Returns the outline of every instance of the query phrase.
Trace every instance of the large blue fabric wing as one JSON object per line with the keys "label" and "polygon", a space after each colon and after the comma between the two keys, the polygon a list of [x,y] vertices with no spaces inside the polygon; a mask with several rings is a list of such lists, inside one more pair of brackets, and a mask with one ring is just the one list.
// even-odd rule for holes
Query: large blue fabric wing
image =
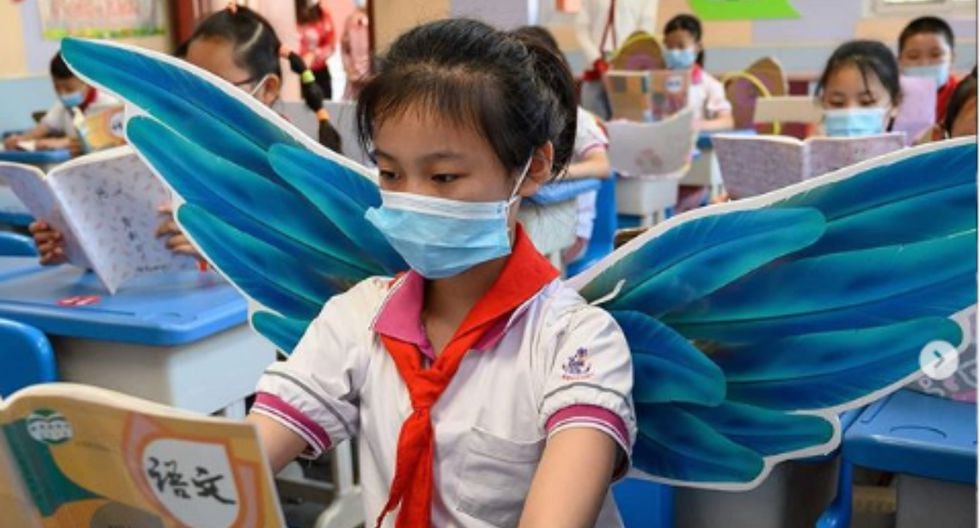
{"label": "large blue fabric wing", "polygon": [[977,140],[968,138],[904,150],[762,196],[703,209],[671,219],[632,241],[571,282],[588,300],[609,308],[626,335],[634,360],[634,394],[640,431],[634,450],[634,467],[651,479],[677,485],[732,490],[757,486],[779,461],[829,452],[840,442],[838,413],[860,406],[900,387],[919,375],[919,352],[930,342],[939,340],[963,347],[964,330],[951,318],[976,304],[977,242]]}
{"label": "large blue fabric wing", "polygon": [[321,147],[270,109],[236,87],[203,70],[169,56],[124,45],[66,38],[61,45],[64,58],[81,78],[120,97],[137,110],[127,113],[126,135],[150,168],[177,194],[176,219],[189,238],[214,267],[250,299],[250,321],[255,329],[288,354],[328,299],[371,275],[391,275],[407,267],[375,228],[363,219],[365,210],[381,203],[378,186],[367,168]]}

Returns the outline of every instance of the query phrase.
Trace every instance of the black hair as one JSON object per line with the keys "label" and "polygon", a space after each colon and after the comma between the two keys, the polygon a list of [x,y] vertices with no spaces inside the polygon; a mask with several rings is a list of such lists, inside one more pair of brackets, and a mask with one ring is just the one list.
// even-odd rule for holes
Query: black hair
{"label": "black hair", "polygon": [[[668,21],[664,28],[664,36],[676,30],[682,30],[690,33],[696,43],[701,44],[703,32],[702,25],[698,18],[689,14],[678,14]],[[704,67],[705,54],[704,54],[703,45],[697,56],[696,61],[699,66]]]}
{"label": "black hair", "polygon": [[295,0],[295,11],[298,24],[302,25],[319,21],[323,18],[323,13],[320,4],[318,3],[310,5],[309,0]]}
{"label": "black hair", "polygon": [[841,67],[851,65],[857,68],[862,75],[863,83],[867,86],[869,73],[875,75],[888,92],[893,106],[898,106],[902,99],[902,95],[899,77],[899,67],[895,56],[889,48],[881,42],[869,40],[854,40],[843,44],[837,48],[828,60],[818,83],[816,92],[818,96],[822,93],[831,75]]}
{"label": "black hair", "polygon": [[940,18],[932,16],[924,16],[915,19],[908,24],[903,30],[899,36],[898,47],[899,55],[902,52],[908,39],[916,35],[924,33],[931,33],[940,34],[945,39],[951,50],[953,49],[955,40],[953,31],[949,24],[944,20]]}
{"label": "black hair", "polygon": [[377,74],[367,82],[359,96],[357,110],[358,134],[362,147],[368,150],[377,127],[386,120],[410,110],[429,111],[463,125],[471,126],[487,140],[505,169],[512,172],[523,167],[534,150],[550,141],[554,145],[553,175],[561,174],[571,159],[575,135],[577,108],[573,77],[563,58],[538,41],[513,32],[502,31],[475,20],[458,18],[436,21],[418,26],[399,36],[380,60]]}
{"label": "black hair", "polygon": [[267,75],[273,74],[282,79],[282,70],[280,64],[280,56],[287,58],[293,71],[301,76],[301,86],[303,98],[309,108],[318,114],[319,124],[319,140],[321,144],[338,152],[341,148],[339,134],[326,117],[323,107],[324,94],[312,78],[312,74],[304,74],[308,69],[299,55],[284,48],[271,24],[259,14],[244,6],[234,6],[216,12],[209,16],[198,25],[186,43],[178,47],[178,52],[185,55],[190,43],[199,39],[219,39],[231,42],[233,49],[233,60],[236,65],[249,72],[249,78],[238,82],[257,82]]}
{"label": "black hair", "polygon": [[[510,32],[519,39],[525,42],[529,42],[536,41],[537,44],[546,48],[560,58],[567,68],[571,71],[571,67],[568,62],[557,41],[551,32],[543,26],[529,25],[519,27]],[[577,106],[578,104],[578,90],[575,91]]]}
{"label": "black hair", "polygon": [[958,115],[962,109],[971,98],[976,98],[978,85],[977,78],[977,69],[976,65],[971,73],[960,81],[956,88],[947,105],[946,112],[942,125],[947,136],[951,136],[953,125]]}
{"label": "black hair", "polygon": [[70,70],[59,51],[51,59],[49,68],[51,77],[54,79],[63,80],[75,77],[75,74]]}

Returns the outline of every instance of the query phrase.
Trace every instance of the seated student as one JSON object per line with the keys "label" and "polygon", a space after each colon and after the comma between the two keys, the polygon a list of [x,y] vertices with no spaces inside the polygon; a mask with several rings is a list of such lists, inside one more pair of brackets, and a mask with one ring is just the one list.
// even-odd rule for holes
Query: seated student
{"label": "seated student", "polygon": [[[702,27],[698,18],[687,14],[680,14],[668,21],[664,28],[665,62],[668,69],[692,69],[687,105],[694,109],[698,128],[702,130],[720,130],[734,128],[731,103],[727,100],[723,84],[717,79],[703,69],[704,53],[702,42]],[[679,213],[698,207],[707,200],[707,188],[699,186],[681,185],[675,211]]]}
{"label": "seated student", "polygon": [[35,147],[40,150],[70,149],[73,155],[81,153],[81,147],[74,124],[74,109],[78,109],[86,116],[121,104],[117,99],[90,86],[74,75],[62,58],[60,52],[50,60],[50,73],[55,91],[59,99],[47,112],[34,128],[22,134],[8,136],[4,141],[4,148],[15,149],[21,141],[36,140]]}
{"label": "seated student", "polygon": [[700,21],[692,15],[682,14],[674,17],[664,26],[664,44],[666,48],[664,55],[667,69],[683,69],[692,68],[691,84],[688,96],[688,106],[696,109],[696,116],[701,130],[720,130],[733,128],[732,107],[726,96],[723,84],[717,79],[703,69],[704,59],[704,51],[702,43],[702,27]]}
{"label": "seated student", "polygon": [[949,73],[954,57],[954,35],[950,26],[942,19],[931,16],[925,16],[916,19],[909,23],[900,34],[898,44],[898,58],[903,74],[908,76],[925,77],[933,80],[938,90],[937,97],[936,116],[937,122],[942,122],[948,104],[957,84],[957,80]]}
{"label": "seated student", "polygon": [[878,134],[890,130],[902,98],[897,60],[889,48],[880,42],[867,40],[856,40],[845,43],[837,48],[828,61],[818,83],[817,96],[824,110],[823,133],[829,136],[857,136]]}
{"label": "seated student", "polygon": [[[579,105],[577,113],[576,133],[573,148],[573,156],[564,177],[571,179],[581,179],[590,178],[605,179],[611,176],[611,166],[607,155],[608,139],[595,116]],[[596,213],[596,205],[597,191],[593,191],[577,196],[576,242],[564,251],[562,256],[564,263],[570,263],[579,257],[587,246],[591,236]],[[525,26],[513,31],[520,38],[533,41],[548,49],[567,64],[557,42],[548,30],[539,26]]]}
{"label": "seated student", "polygon": [[[282,83],[280,55],[288,56],[292,69],[300,74],[306,69],[297,53],[282,49],[280,41],[269,22],[249,8],[231,4],[229,8],[216,12],[200,23],[188,41],[177,49],[177,55],[246,91],[264,104],[270,106],[279,100]],[[40,255],[41,264],[55,264],[65,261],[63,236],[40,218],[29,226]],[[303,99],[318,115],[320,122],[319,139],[322,144],[336,151],[340,148],[338,132],[331,125],[322,106],[323,96],[316,82],[303,82]],[[169,205],[160,209],[167,216],[158,228],[157,236],[167,237],[167,247],[177,253],[199,256],[171,216]]]}

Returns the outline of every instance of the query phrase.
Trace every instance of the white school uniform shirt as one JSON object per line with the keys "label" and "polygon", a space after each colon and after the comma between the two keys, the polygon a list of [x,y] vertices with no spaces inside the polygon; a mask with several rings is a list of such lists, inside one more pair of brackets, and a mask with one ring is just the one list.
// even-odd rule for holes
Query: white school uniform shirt
{"label": "white school uniform shirt", "polygon": [[[433,526],[478,528],[516,526],[548,436],[569,427],[592,427],[611,435],[624,453],[616,475],[622,476],[628,466],[628,455],[637,431],[631,396],[632,366],[624,335],[606,311],[590,306],[576,293],[556,278],[502,320],[463,359],[456,374],[431,411],[435,448],[431,518]],[[410,271],[395,282],[387,278],[370,278],[330,300],[312,323],[289,359],[272,365],[261,378],[253,411],[274,419],[308,441],[308,455],[315,456],[332,445],[357,437],[365,521],[371,526],[386,502],[395,468],[397,443],[402,424],[412,411],[405,385],[374,327],[382,325],[389,331],[425,335],[419,319],[425,280]],[[610,492],[604,501],[596,527],[623,526]],[[387,515],[382,526],[394,526],[397,510]],[[419,350],[430,355],[426,339]]]}
{"label": "white school uniform shirt", "polygon": [[[577,123],[575,141],[573,148],[573,163],[580,162],[590,151],[600,148],[604,150],[608,148],[608,137],[597,122],[596,117],[580,106],[577,110]],[[591,191],[577,196],[576,236],[579,238],[590,239],[592,234],[596,212],[597,191]]]}
{"label": "white school uniform shirt", "polygon": [[[73,112],[64,106],[64,104],[59,100],[52,105],[41,119],[40,123],[44,125],[50,130],[58,134],[63,134],[69,137],[76,137],[77,133],[73,121]],[[91,103],[87,106],[83,112],[86,116],[95,114],[106,109],[116,107],[122,104],[118,99],[98,89]]]}
{"label": "white school uniform shirt", "polygon": [[702,120],[715,118],[719,112],[732,110],[731,104],[727,99],[723,84],[716,78],[706,71],[701,70],[692,74],[692,81],[689,87],[688,100],[688,107],[695,109],[697,118]]}

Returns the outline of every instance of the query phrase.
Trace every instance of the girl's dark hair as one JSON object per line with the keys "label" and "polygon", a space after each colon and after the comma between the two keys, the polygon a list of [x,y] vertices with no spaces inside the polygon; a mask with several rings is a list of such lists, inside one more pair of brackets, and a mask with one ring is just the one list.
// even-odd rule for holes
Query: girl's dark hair
{"label": "girl's dark hair", "polygon": [[512,172],[523,167],[534,150],[550,141],[554,145],[553,175],[561,174],[572,156],[576,123],[577,107],[573,77],[562,57],[537,41],[512,32],[500,31],[481,22],[469,19],[450,19],[423,24],[400,36],[380,60],[378,72],[365,86],[359,96],[357,110],[358,134],[362,147],[368,151],[376,129],[386,120],[408,111],[428,111],[459,124],[472,127],[486,139],[505,168]]}
{"label": "girl's dark hair", "polygon": [[295,11],[298,24],[306,24],[316,22],[323,18],[323,14],[319,3],[311,5],[309,4],[309,0],[295,0]]}
{"label": "girl's dark hair", "polygon": [[973,71],[966,77],[960,81],[951,97],[946,109],[946,113],[942,124],[947,136],[951,136],[953,125],[959,113],[969,100],[977,97],[978,80],[977,75],[977,69],[975,66]]}
{"label": "girl's dark hair", "polygon": [[52,57],[49,67],[51,78],[60,80],[69,79],[75,77],[74,73],[69,68],[63,59],[60,51]]}
{"label": "girl's dark hair", "polygon": [[[696,43],[701,44],[703,32],[701,21],[696,17],[689,14],[679,14],[668,21],[664,28],[664,36],[676,30],[682,30],[690,33]],[[699,66],[704,67],[705,56],[703,46],[697,56],[696,61]]]}
{"label": "girl's dark hair", "polygon": [[951,50],[954,48],[954,34],[952,29],[947,22],[940,18],[932,16],[923,16],[912,21],[904,28],[899,37],[898,45],[899,55],[903,50],[907,40],[913,36],[924,33],[933,33],[941,35],[946,41]]}
{"label": "girl's dark hair", "polygon": [[843,44],[837,48],[828,60],[817,86],[817,96],[822,93],[831,75],[841,67],[852,65],[858,69],[867,88],[869,74],[876,76],[888,92],[892,102],[893,106],[899,106],[902,96],[899,75],[899,68],[896,58],[890,49],[881,42],[869,40],[854,40]]}
{"label": "girl's dark hair", "polygon": [[237,82],[242,83],[253,83],[272,73],[282,79],[282,70],[280,64],[280,55],[285,56],[289,61],[291,69],[302,77],[301,87],[303,98],[309,108],[318,114],[319,122],[319,142],[325,146],[339,152],[341,147],[339,134],[325,117],[323,106],[324,95],[321,89],[312,79],[312,74],[306,75],[307,68],[299,54],[284,49],[271,24],[259,14],[244,6],[236,6],[213,13],[201,22],[196,28],[186,43],[178,47],[178,53],[186,54],[187,48],[191,42],[200,39],[218,39],[230,42],[233,48],[233,61],[239,67],[249,72],[249,78]]}
{"label": "girl's dark hair", "polygon": [[[572,70],[557,41],[549,30],[541,26],[533,26],[529,25],[520,27],[512,31],[513,35],[525,42],[537,41],[537,44],[546,48],[560,58],[570,72]],[[578,90],[575,90],[576,104],[579,105],[578,94]]]}

